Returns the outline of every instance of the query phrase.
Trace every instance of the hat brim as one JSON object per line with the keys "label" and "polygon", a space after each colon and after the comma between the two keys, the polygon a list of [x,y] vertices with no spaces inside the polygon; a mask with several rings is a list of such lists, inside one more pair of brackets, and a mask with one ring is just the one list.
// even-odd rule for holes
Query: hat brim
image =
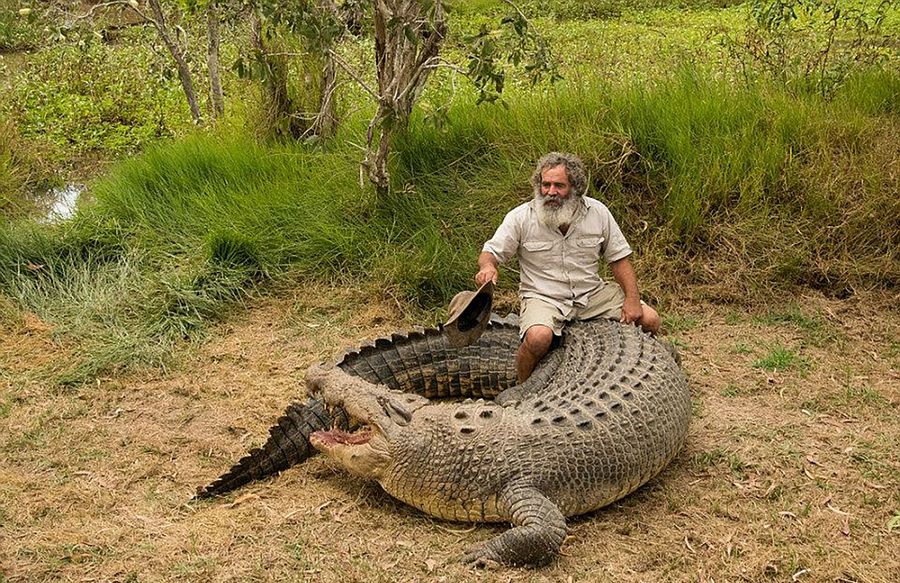
{"label": "hat brim", "polygon": [[450,316],[443,328],[451,347],[460,347],[473,344],[479,339],[490,320],[493,294],[493,283],[489,281],[480,286],[476,291],[467,291],[461,292],[454,297],[450,304]]}

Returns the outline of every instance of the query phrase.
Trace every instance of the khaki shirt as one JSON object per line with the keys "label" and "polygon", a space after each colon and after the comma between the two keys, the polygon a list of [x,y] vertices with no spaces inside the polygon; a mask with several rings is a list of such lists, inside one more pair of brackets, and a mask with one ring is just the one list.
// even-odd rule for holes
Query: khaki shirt
{"label": "khaki shirt", "polygon": [[484,244],[482,251],[491,253],[501,264],[517,254],[520,266],[519,298],[538,298],[546,300],[560,308],[565,314],[574,306],[585,306],[590,295],[607,284],[598,275],[600,254],[609,264],[630,255],[632,251],[615,220],[605,205],[593,198],[583,197],[582,203],[565,235],[557,230],[552,230],[540,222],[534,209],[534,200],[519,206],[508,213],[492,238]]}

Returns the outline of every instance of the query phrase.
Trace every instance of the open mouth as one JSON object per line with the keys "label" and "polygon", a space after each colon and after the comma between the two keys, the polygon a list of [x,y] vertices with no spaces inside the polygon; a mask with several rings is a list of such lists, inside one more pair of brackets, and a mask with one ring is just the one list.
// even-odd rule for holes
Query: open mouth
{"label": "open mouth", "polygon": [[326,431],[316,431],[310,435],[310,441],[314,440],[325,446],[344,445],[360,445],[368,443],[372,437],[372,433],[369,427],[365,426],[352,433],[336,428]]}

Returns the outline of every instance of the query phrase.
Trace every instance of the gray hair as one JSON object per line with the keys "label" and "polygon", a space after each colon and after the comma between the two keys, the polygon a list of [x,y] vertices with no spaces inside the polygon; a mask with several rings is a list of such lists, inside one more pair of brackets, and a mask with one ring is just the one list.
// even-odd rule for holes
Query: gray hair
{"label": "gray hair", "polygon": [[541,157],[538,161],[534,172],[531,177],[531,182],[536,193],[539,193],[542,179],[541,175],[543,171],[549,168],[554,168],[561,165],[565,167],[566,172],[572,192],[575,196],[582,196],[586,193],[587,187],[587,178],[585,169],[583,163],[579,157],[573,154],[556,152],[551,152]]}

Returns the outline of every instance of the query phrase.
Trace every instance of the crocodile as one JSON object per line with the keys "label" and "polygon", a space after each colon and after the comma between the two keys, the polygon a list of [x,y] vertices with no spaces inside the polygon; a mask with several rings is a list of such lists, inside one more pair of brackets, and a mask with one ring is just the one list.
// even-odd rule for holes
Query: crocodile
{"label": "crocodile", "polygon": [[[317,449],[357,475],[376,480],[392,496],[438,518],[460,521],[512,523],[512,528],[469,549],[463,561],[480,567],[496,564],[539,566],[554,560],[567,534],[566,517],[592,512],[632,492],[660,472],[679,451],[686,436],[691,411],[690,392],[682,370],[668,347],[636,327],[602,319],[568,325],[559,347],[549,353],[526,383],[516,384],[514,356],[519,341],[516,327],[493,321],[476,345],[452,350],[440,330],[421,330],[379,341],[343,356],[334,366],[313,366],[307,374],[308,402],[292,405],[272,430],[266,446],[252,452],[221,478],[197,493],[201,497],[216,495],[305,459]],[[455,402],[437,401],[438,397],[457,398]]]}

